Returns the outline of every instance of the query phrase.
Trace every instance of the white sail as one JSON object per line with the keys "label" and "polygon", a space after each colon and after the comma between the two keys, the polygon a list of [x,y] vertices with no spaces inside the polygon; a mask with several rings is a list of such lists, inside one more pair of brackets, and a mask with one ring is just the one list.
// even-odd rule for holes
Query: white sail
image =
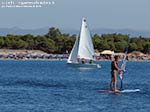
{"label": "white sail", "polygon": [[127,46],[125,52],[124,58],[123,58],[121,67],[122,73],[120,75],[121,80],[122,78],[123,73],[126,71],[126,68],[127,56],[129,43],[129,37],[128,40]]}
{"label": "white sail", "polygon": [[122,63],[121,67],[122,73],[119,75],[121,80],[123,76],[123,72],[127,71],[124,69],[126,69],[126,65],[127,59],[126,61],[127,53],[125,53]]}
{"label": "white sail", "polygon": [[77,63],[77,59],[78,51],[79,43],[79,39],[77,37],[76,40],[70,55],[69,56],[68,60],[66,61],[69,63]]}
{"label": "white sail", "polygon": [[124,73],[126,68],[126,63],[127,59],[126,61],[127,55],[127,53],[125,53],[122,63],[121,67],[121,71],[122,69]]}
{"label": "white sail", "polygon": [[91,36],[89,30],[87,26],[86,20],[84,17],[82,20],[82,24],[81,29],[80,36],[78,53],[78,58],[82,59],[82,58],[90,60],[94,60],[94,50],[92,41]]}

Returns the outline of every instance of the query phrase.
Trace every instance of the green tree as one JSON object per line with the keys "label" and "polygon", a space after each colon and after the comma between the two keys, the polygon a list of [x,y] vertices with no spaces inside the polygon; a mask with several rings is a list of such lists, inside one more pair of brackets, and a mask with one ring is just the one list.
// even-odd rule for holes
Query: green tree
{"label": "green tree", "polygon": [[99,44],[99,51],[107,50],[111,48],[110,47],[107,42],[108,41],[101,41]]}
{"label": "green tree", "polygon": [[10,38],[4,37],[4,48],[6,48],[10,49],[12,45],[11,46],[12,42],[8,39]]}
{"label": "green tree", "polygon": [[17,41],[16,40],[14,45],[16,47],[13,49],[26,49],[28,45],[25,41],[21,40]]}
{"label": "green tree", "polygon": [[1,49],[4,45],[4,40],[1,36],[0,38],[0,47]]}
{"label": "green tree", "polygon": [[117,52],[123,52],[125,50],[127,43],[123,41],[121,42],[117,42],[115,43],[115,47]]}
{"label": "green tree", "polygon": [[36,46],[35,45],[35,37],[34,36],[30,34],[25,34],[27,35],[21,36],[21,39],[27,43],[28,44],[26,48],[32,50],[34,50]]}
{"label": "green tree", "polygon": [[92,38],[95,50],[96,49],[100,49],[100,45],[102,40],[100,38],[98,35],[94,35],[94,37]]}
{"label": "green tree", "polygon": [[52,28],[49,28],[49,31],[46,35],[46,37],[53,39],[57,38],[55,37],[60,37],[61,35],[61,33],[59,29],[54,27],[50,27]]}
{"label": "green tree", "polygon": [[35,49],[44,51],[50,53],[55,52],[55,42],[53,40],[49,39],[48,39],[44,36],[37,36],[35,39],[35,44],[36,48]]}
{"label": "green tree", "polygon": [[144,53],[150,53],[150,42],[146,42],[143,50]]}
{"label": "green tree", "polygon": [[108,41],[108,43],[110,50],[115,51],[116,51],[115,45],[114,42],[110,41]]}
{"label": "green tree", "polygon": [[131,52],[137,50],[138,48],[136,44],[137,43],[130,43],[129,46],[129,52]]}

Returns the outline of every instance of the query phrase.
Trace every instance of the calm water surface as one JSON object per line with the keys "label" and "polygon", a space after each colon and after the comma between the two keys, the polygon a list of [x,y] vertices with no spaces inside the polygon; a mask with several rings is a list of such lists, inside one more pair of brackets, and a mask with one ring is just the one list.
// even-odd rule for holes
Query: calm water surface
{"label": "calm water surface", "polygon": [[[140,92],[132,93],[123,93],[119,94],[107,93],[101,93],[97,90],[109,89],[110,73],[110,62],[99,62],[102,66],[101,70],[80,69],[74,68],[68,66],[65,61],[0,61],[0,112],[114,112],[150,112],[150,62],[127,62],[127,71],[124,76],[123,85],[125,89],[138,89],[142,90]],[[119,87],[120,81],[118,78],[118,89]]]}

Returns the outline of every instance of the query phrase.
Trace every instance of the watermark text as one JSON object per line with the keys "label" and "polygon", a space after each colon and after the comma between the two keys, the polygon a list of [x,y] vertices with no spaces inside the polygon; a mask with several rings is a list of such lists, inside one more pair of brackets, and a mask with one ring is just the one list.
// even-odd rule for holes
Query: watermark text
{"label": "watermark text", "polygon": [[56,2],[55,1],[45,0],[29,0],[21,1],[23,0],[18,1],[14,0],[3,0],[1,1],[0,2],[0,7],[3,8],[39,8],[52,6],[56,4]]}

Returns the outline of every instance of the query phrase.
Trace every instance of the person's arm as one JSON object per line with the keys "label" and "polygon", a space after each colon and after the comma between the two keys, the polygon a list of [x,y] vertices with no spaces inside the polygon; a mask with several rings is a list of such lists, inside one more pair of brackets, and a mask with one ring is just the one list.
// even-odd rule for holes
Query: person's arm
{"label": "person's arm", "polygon": [[114,64],[117,69],[119,70],[117,71],[121,70],[121,67],[120,69],[118,65],[115,60]]}
{"label": "person's arm", "polygon": [[115,61],[114,65],[115,63],[115,66],[118,70],[119,75],[120,75],[122,74],[122,70],[121,69]]}

